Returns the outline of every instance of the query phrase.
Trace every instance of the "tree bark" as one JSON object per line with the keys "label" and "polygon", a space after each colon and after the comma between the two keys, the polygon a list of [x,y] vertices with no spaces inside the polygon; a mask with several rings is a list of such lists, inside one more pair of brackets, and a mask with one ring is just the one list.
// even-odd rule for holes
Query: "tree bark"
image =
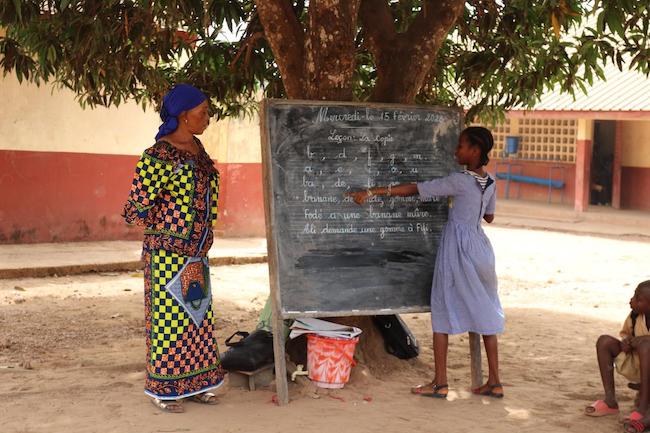
{"label": "tree bark", "polygon": [[367,47],[374,57],[377,69],[377,82],[371,97],[372,101],[412,104],[424,83],[425,79],[435,60],[438,52],[448,33],[463,12],[465,0],[425,0],[422,9],[406,33],[396,33],[393,25],[386,30],[386,24],[378,25],[382,23],[393,23],[392,14],[385,0],[363,0],[359,15],[366,39]]}
{"label": "tree bark", "polygon": [[291,99],[304,99],[306,95],[306,81],[304,77],[305,53],[305,36],[303,28],[294,11],[290,0],[255,0],[258,14],[263,27],[266,38],[270,45],[276,62],[280,70],[287,97]]}
{"label": "tree bark", "polygon": [[355,59],[356,49],[355,40],[357,29],[357,22],[360,0],[319,0],[310,2],[309,11],[309,24],[308,33],[305,41],[307,88],[308,99],[351,101],[353,97],[353,85],[352,80],[355,68]]}

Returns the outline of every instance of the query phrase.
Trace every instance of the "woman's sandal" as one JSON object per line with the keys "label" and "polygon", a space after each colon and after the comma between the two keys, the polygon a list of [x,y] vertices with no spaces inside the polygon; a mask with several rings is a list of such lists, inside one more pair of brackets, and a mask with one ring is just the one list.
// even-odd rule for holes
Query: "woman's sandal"
{"label": "woman's sandal", "polygon": [[216,395],[212,393],[208,392],[206,392],[201,394],[195,395],[190,398],[193,401],[198,403],[210,405],[214,405],[218,404],[218,399]]}
{"label": "woman's sandal", "polygon": [[162,400],[154,398],[151,399],[151,403],[162,411],[170,413],[183,413],[185,410],[181,403],[176,400]]}
{"label": "woman's sandal", "polygon": [[502,384],[498,383],[494,384],[485,384],[479,387],[472,390],[473,394],[492,397],[495,398],[499,398],[499,399],[504,397],[503,388]]}
{"label": "woman's sandal", "polygon": [[422,396],[442,399],[446,399],[448,394],[448,385],[446,384],[438,385],[433,382],[428,383],[420,385],[411,388],[411,393]]}

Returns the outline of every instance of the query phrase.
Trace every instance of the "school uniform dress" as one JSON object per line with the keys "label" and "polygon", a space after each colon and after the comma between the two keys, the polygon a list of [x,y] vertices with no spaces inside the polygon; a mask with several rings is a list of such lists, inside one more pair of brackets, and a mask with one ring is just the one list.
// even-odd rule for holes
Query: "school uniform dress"
{"label": "school uniform dress", "polygon": [[[640,383],[640,361],[638,353],[634,350],[629,353],[620,352],[615,359],[615,364],[617,372],[625,377],[631,382]],[[626,319],[620,332],[621,338],[640,336],[638,337],[650,335],[650,331],[647,325],[645,315],[641,314],[630,313]]]}
{"label": "school uniform dress", "polygon": [[454,197],[449,210],[448,221],[443,231],[436,259],[431,296],[431,315],[433,332],[451,334],[471,332],[486,335],[503,333],[505,317],[498,295],[494,253],[490,242],[482,228],[481,222],[485,214],[495,214],[496,191],[494,179],[489,176],[483,178],[475,173],[468,171],[451,174],[446,177],[423,182],[417,184],[419,195],[424,199],[442,196]]}
{"label": "school uniform dress", "polygon": [[217,208],[219,177],[211,159],[197,140],[201,152],[196,156],[178,149],[163,140],[145,151],[137,164],[129,197],[124,207],[123,216],[128,223],[145,226],[143,251],[144,271],[144,293],[147,359],[146,394],[162,400],[174,400],[206,392],[222,385],[224,378],[217,345],[207,253],[213,241],[212,226],[217,217]]}

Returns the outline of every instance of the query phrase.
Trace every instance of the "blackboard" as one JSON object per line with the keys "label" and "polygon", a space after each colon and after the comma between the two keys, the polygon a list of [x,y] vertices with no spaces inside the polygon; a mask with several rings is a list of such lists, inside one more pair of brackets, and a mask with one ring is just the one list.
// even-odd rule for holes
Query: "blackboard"
{"label": "blackboard", "polygon": [[421,181],[444,176],[457,169],[453,156],[457,143],[462,120],[460,111],[433,107],[339,103],[312,101],[265,100],[262,105],[261,119],[269,259],[276,309],[282,318],[380,314],[429,311],[430,292],[437,247],[447,217],[448,201],[444,198],[423,202],[417,197],[372,197],[366,205],[359,206],[345,196],[345,192],[371,187]]}

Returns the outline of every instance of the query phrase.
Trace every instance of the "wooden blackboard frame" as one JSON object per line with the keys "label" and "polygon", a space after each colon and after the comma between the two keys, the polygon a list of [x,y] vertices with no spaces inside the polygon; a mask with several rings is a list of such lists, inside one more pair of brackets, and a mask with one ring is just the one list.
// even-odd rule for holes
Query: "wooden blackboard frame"
{"label": "wooden blackboard frame", "polygon": [[[430,306],[398,308],[390,308],[367,310],[357,310],[318,312],[320,311],[292,313],[282,311],[282,300],[278,270],[279,252],[277,239],[274,234],[275,216],[274,186],[272,168],[273,162],[267,117],[268,107],[275,105],[300,105],[345,106],[369,108],[401,110],[426,109],[426,110],[437,109],[459,114],[460,120],[459,126],[463,124],[463,111],[445,107],[439,107],[396,104],[325,101],[263,99],[260,105],[260,122],[262,157],[264,200],[270,287],[270,292],[272,304],[272,319],[277,392],[280,405],[287,404],[289,400],[286,363],[284,327],[284,320],[300,317],[323,317],[380,315],[429,312]],[[477,386],[481,382],[480,361],[480,338],[476,335],[470,333],[470,348],[473,386]]]}

